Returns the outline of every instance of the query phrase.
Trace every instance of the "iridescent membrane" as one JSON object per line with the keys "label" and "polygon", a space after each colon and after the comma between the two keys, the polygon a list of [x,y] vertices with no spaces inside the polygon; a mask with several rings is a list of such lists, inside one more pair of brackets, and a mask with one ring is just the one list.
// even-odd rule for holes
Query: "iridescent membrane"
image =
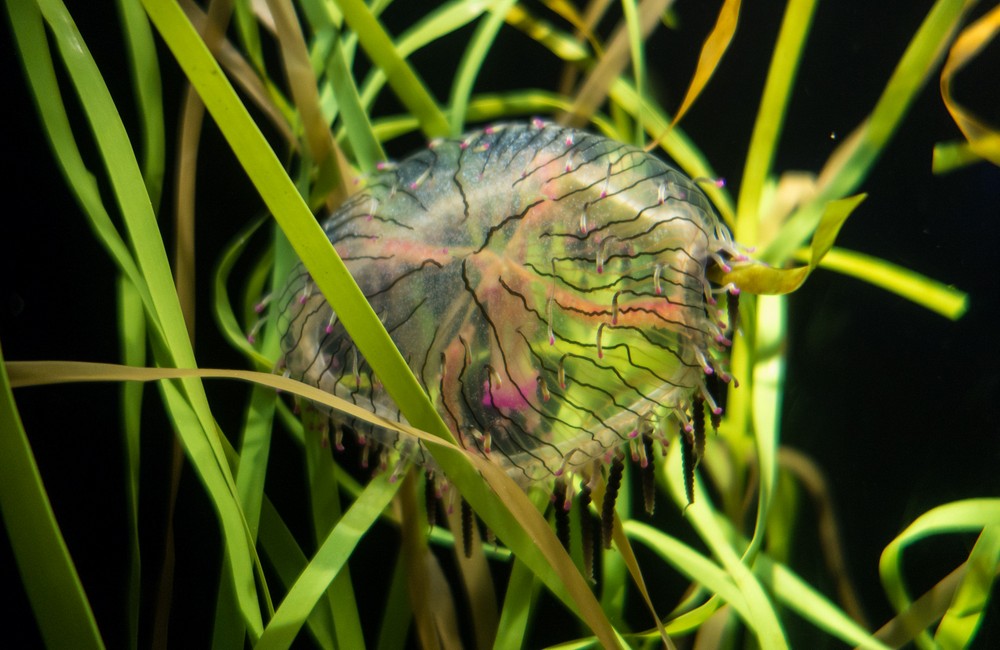
{"label": "iridescent membrane", "polygon": [[[701,189],[681,172],[638,148],[579,130],[538,122],[492,126],[457,140],[440,140],[402,162],[385,165],[324,222],[324,229],[443,418],[464,447],[495,462],[522,485],[575,471],[586,476],[627,447],[642,460],[650,453],[649,438],[665,446],[670,437],[692,431],[703,402],[715,418],[721,411],[718,386],[729,380],[726,367],[732,325],[717,308],[706,269],[742,257]],[[303,266],[298,267],[277,302],[285,373],[393,420],[405,421]],[[363,444],[396,449],[405,460],[436,468],[420,441],[330,412],[335,424],[353,429]]]}

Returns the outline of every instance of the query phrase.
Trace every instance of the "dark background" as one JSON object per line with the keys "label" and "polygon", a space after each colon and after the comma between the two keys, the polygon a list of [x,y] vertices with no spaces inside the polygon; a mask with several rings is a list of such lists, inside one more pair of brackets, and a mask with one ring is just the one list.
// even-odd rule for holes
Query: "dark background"
{"label": "dark background", "polygon": [[[970,311],[956,324],[857,280],[819,271],[791,298],[788,375],[782,441],[810,455],[828,475],[846,546],[848,566],[870,620],[878,626],[892,615],[876,577],[879,552],[913,519],[934,506],[962,498],[1000,495],[1000,356],[995,338],[1000,292],[996,269],[1000,239],[1000,170],[983,163],[938,178],[929,173],[933,143],[960,137],[941,101],[935,75],[920,96],[861,189],[870,194],[842,231],[838,245],[883,257],[969,292]],[[8,163],[4,178],[7,207],[0,221],[0,339],[6,359],[118,360],[113,265],[95,240],[51,157],[5,24],[2,52],[9,110],[2,128]],[[15,395],[56,513],[107,642],[114,648],[126,644],[125,593],[128,548],[116,386],[75,385],[21,390]],[[817,171],[837,144],[868,113],[931,2],[894,3],[856,0],[820,3],[773,169]],[[737,37],[716,76],[682,124],[736,194],[771,51],[780,23],[780,3],[745,3]],[[208,307],[210,274],[220,249],[248,219],[260,213],[260,202],[211,123],[206,129],[199,175],[198,271],[201,283],[196,352],[204,367],[244,367],[219,335]],[[175,591],[175,641],[186,631],[205,642],[210,628],[215,586],[203,576],[218,569],[218,531],[197,481],[186,472],[178,501],[178,570]],[[156,395],[148,392],[142,464],[143,624],[148,636],[152,594],[162,551],[171,438]],[[716,3],[680,2],[681,31],[660,30],[649,45],[651,82],[668,107],[677,107],[693,71],[702,39],[715,21]],[[559,70],[538,63],[550,61],[526,36],[507,28],[483,71],[477,91],[519,87],[554,88]],[[89,5],[71,9],[109,84],[131,134],[136,124],[114,9]],[[993,124],[1000,124],[1000,43],[995,42],[955,80],[954,95]],[[906,555],[911,593],[920,593],[964,559],[975,537],[952,536],[922,544]],[[16,603],[0,609],[0,625],[19,646],[39,643],[5,532],[0,535],[0,582]],[[466,30],[413,60],[438,97],[445,100],[458,53],[471,32]],[[225,432],[237,430],[245,388],[210,382],[212,404],[234,404],[215,412]],[[294,446],[277,434],[272,476],[286,471],[290,483],[300,482],[303,469]],[[808,576],[819,570],[811,516],[806,508],[795,561]],[[168,54],[162,57],[168,120],[175,122],[182,81]],[[995,602],[977,647],[1000,646],[1000,615]],[[292,527],[307,527],[304,508],[296,522],[295,500],[304,496],[299,484],[274,495],[288,503]],[[392,6],[385,17],[392,33],[402,32],[409,8]],[[380,553],[395,553],[391,545],[355,571],[374,578]],[[392,156],[402,157],[419,139],[387,146]],[[169,177],[162,214],[171,209]],[[982,14],[993,5],[983,2],[974,15]],[[168,130],[168,156],[175,149]]]}

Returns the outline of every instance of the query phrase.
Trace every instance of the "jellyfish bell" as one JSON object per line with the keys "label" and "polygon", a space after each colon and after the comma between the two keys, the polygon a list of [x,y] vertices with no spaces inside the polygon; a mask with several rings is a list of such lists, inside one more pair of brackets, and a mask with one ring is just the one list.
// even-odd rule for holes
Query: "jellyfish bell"
{"label": "jellyfish bell", "polygon": [[[453,140],[439,140],[407,159],[380,167],[359,191],[326,219],[323,228],[441,416],[462,446],[498,465],[521,486],[579,474],[586,482],[601,466],[614,467],[626,453],[646,467],[675,434],[694,450],[703,436],[706,407],[715,424],[723,409],[729,347],[735,326],[736,287],[718,287],[708,279],[710,266],[722,268],[743,257],[697,183],[642,149],[580,130],[535,121],[496,125]],[[405,421],[304,267],[296,268],[276,302],[285,374],[352,402],[392,421]],[[330,411],[331,420],[354,431],[364,444],[389,449],[441,476],[427,448],[417,439]],[[715,306],[721,293],[732,307],[729,317]]]}

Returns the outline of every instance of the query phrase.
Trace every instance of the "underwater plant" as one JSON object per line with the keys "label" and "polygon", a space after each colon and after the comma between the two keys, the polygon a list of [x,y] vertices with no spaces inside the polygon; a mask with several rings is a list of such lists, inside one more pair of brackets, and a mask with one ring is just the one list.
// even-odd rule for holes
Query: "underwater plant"
{"label": "underwater plant", "polygon": [[[0,501],[17,574],[41,636],[50,646],[159,645],[181,638],[228,646],[285,647],[300,639],[324,647],[614,645],[799,646],[838,642],[865,647],[961,647],[989,637],[990,601],[1000,563],[1000,503],[988,481],[998,452],[994,434],[978,439],[985,448],[934,476],[941,498],[916,512],[895,504],[898,527],[879,537],[885,614],[865,623],[847,569],[830,514],[831,493],[817,467],[866,483],[814,451],[811,458],[783,444],[811,423],[796,418],[803,389],[785,379],[804,343],[827,335],[817,325],[788,336],[791,321],[856,309],[878,324],[893,305],[840,302],[796,317],[796,288],[824,282],[822,267],[870,282],[952,319],[966,311],[964,293],[879,259],[833,245],[846,219],[885,191],[870,179],[917,98],[951,111],[965,140],[935,149],[937,169],[972,181],[937,205],[996,204],[997,133],[961,107],[948,89],[955,74],[998,31],[998,10],[941,0],[914,14],[871,98],[842,122],[819,125],[825,149],[802,162],[780,158],[798,67],[808,62],[810,28],[825,18],[814,2],[791,0],[780,16],[726,1],[717,15],[665,2],[592,3],[449,2],[428,11],[381,2],[226,2],[119,1],[120,36],[92,52],[103,17],[49,0],[7,0],[13,42],[31,91],[48,145],[75,203],[55,214],[36,247],[6,219],[3,244],[12,276],[48,284],[49,292],[15,289],[0,332],[5,358],[0,415]],[[496,137],[560,129],[530,124],[537,116],[589,132],[552,142],[618,143],[670,181],[646,184],[638,206],[696,198],[705,239],[668,229],[699,264],[681,280],[683,262],[645,265],[641,282],[678,300],[680,314],[703,324],[693,338],[666,327],[661,347],[678,352],[663,368],[688,386],[672,416],[683,424],[695,402],[721,399],[720,388],[700,390],[707,369],[735,377],[716,434],[708,434],[697,475],[686,466],[684,429],[670,431],[650,489],[666,497],[652,519],[632,514],[632,469],[559,482],[564,508],[550,506],[552,481],[524,489],[486,455],[463,453],[446,421],[449,410],[428,401],[407,357],[416,349],[385,332],[423,303],[414,289],[381,304],[367,283],[419,277],[394,267],[371,242],[347,247],[336,214],[353,220],[357,237],[388,236],[380,226],[407,223],[406,201],[429,202],[434,183],[413,167],[441,146],[443,158],[426,169],[463,173],[462,152],[483,169],[482,189],[530,205],[537,193],[488,189],[495,180],[517,186],[521,171],[489,174]],[[549,385],[524,369],[487,362],[458,319],[446,337],[453,365],[475,357],[479,376],[464,386],[469,418],[521,397],[535,407],[517,429],[539,437],[569,411],[559,371],[611,393],[600,373],[572,367],[546,345],[565,340],[608,360],[594,369],[626,373],[631,362],[609,323],[633,309],[634,290],[601,285],[591,321],[554,321],[556,281],[570,288],[629,270],[610,236],[582,255],[536,244],[552,234],[490,227],[542,257],[519,263],[542,280],[501,285],[537,322],[503,329],[503,336],[536,338],[537,363],[556,379]],[[416,498],[422,472],[363,471],[326,436],[328,415],[344,411],[354,429],[400,432],[458,492],[471,508],[445,509],[447,525],[427,521],[435,507]],[[318,338],[338,319],[357,349],[335,342],[346,381],[380,386],[380,404],[355,404],[293,379],[306,374],[284,343],[290,379],[273,372],[291,324],[310,322],[296,306],[323,309]],[[621,207],[591,210],[617,170],[596,165],[564,219],[566,247],[595,236]],[[902,550],[927,538],[962,539],[953,574],[904,579]],[[584,523],[620,479],[620,495],[605,518],[614,544],[587,567]],[[39,294],[70,293],[81,275],[67,261],[110,275],[82,306],[65,294],[51,318],[40,318]],[[30,344],[22,323],[67,321],[74,331],[90,328],[84,343]],[[705,309],[715,287],[742,287],[738,336]],[[750,82],[761,106],[720,126],[712,94],[728,91],[733,103]],[[869,413],[856,407],[851,428],[832,435],[858,456],[880,443],[861,431]],[[865,369],[883,384],[906,381],[907,359],[879,359]],[[427,318],[440,326],[462,283],[420,289],[439,302]],[[726,51],[734,35],[758,41],[759,70]],[[996,384],[978,365],[976,403],[995,411]],[[852,389],[830,383],[843,409],[869,400],[860,377]],[[415,238],[462,246],[452,223]],[[402,157],[423,139],[439,143],[387,170],[385,148]],[[53,441],[47,420],[67,414],[74,436]],[[276,388],[322,406],[297,416]],[[578,456],[565,450],[540,464],[546,477]],[[734,267],[727,226],[754,260]],[[555,271],[560,257],[581,257],[594,271]],[[965,402],[959,384],[944,384],[942,409]],[[166,144],[170,111],[178,112],[176,152]],[[590,157],[557,163],[572,178]],[[698,277],[708,258],[721,252],[710,281]],[[868,484],[862,494],[873,501],[893,487]],[[679,173],[641,149],[648,145],[676,163]],[[224,349],[206,310],[243,360]],[[37,135],[30,143],[52,170],[50,154]],[[472,133],[468,124],[525,124]],[[95,494],[113,494],[117,509],[92,503]],[[942,94],[920,95],[940,71]],[[714,177],[725,168],[728,185],[687,181]],[[686,66],[661,52],[676,42]],[[7,627],[31,637],[25,617]],[[860,249],[877,253],[880,241],[861,241]],[[915,402],[924,419],[939,407]],[[919,330],[914,319],[886,328]],[[474,433],[470,446],[494,446]],[[578,412],[572,425],[595,426]]]}

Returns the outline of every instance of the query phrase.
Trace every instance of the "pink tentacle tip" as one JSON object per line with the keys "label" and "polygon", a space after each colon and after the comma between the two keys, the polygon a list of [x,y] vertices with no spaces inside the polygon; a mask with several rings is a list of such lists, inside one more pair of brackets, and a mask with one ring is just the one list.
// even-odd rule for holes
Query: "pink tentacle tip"
{"label": "pink tentacle tip", "polygon": [[343,452],[345,449],[344,445],[340,442],[335,443],[335,450],[338,452]]}
{"label": "pink tentacle tip", "polygon": [[712,409],[712,413],[715,415],[722,415],[723,411],[724,410],[720,407],[716,407]]}
{"label": "pink tentacle tip", "polygon": [[251,344],[255,344],[256,342],[256,337],[252,334],[248,334],[246,337],[247,341]]}
{"label": "pink tentacle tip", "polygon": [[628,436],[630,439],[634,439],[638,437],[640,432],[636,429],[634,429],[630,432],[629,432]]}
{"label": "pink tentacle tip", "polygon": [[331,334],[333,330],[333,328],[332,324],[329,324],[325,326],[325,333],[327,334]]}
{"label": "pink tentacle tip", "polygon": [[487,126],[483,129],[484,134],[491,135],[495,132],[495,128],[492,126]]}
{"label": "pink tentacle tip", "polygon": [[263,312],[266,306],[264,302],[259,302],[253,308],[255,313],[259,314]]}
{"label": "pink tentacle tip", "polygon": [[710,375],[714,374],[714,369],[709,365],[705,365],[703,368],[705,375]]}

